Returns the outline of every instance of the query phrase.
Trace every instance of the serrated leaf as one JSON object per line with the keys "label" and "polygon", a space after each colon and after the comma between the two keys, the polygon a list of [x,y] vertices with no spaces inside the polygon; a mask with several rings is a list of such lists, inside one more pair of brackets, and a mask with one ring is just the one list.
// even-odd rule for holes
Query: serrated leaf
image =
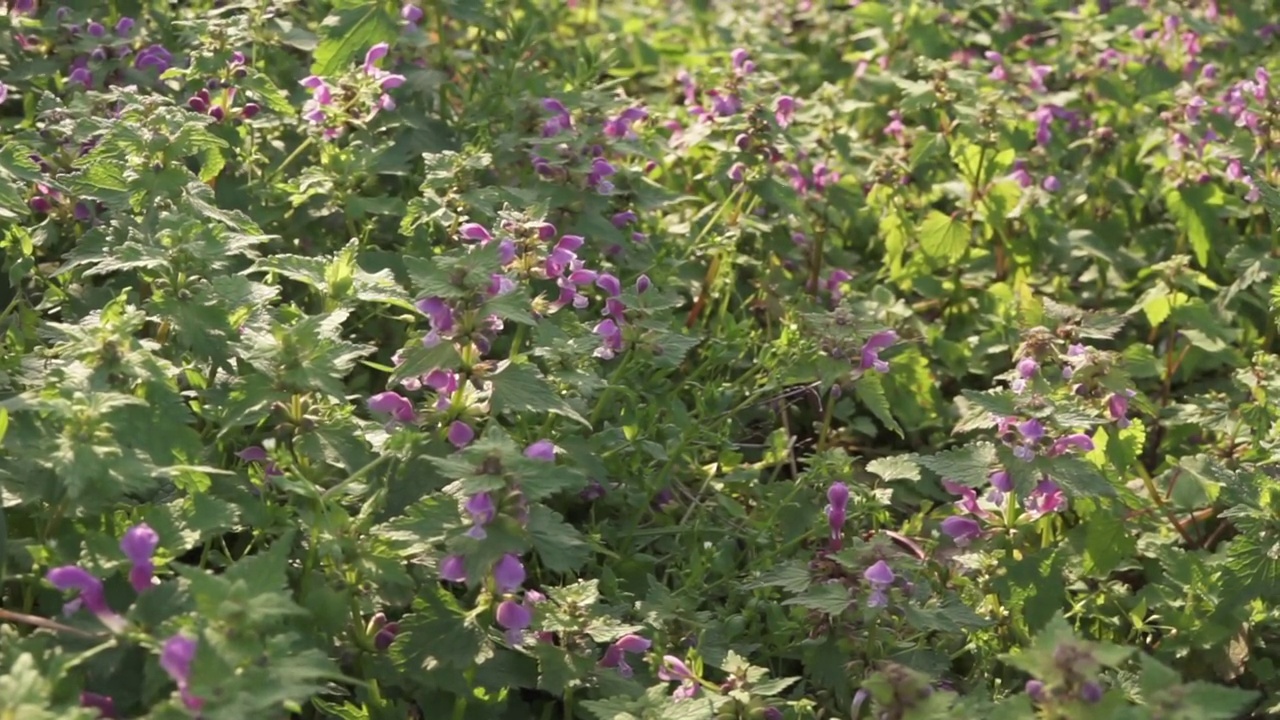
{"label": "serrated leaf", "polygon": [[1085,531],[1084,558],[1084,571],[1095,577],[1105,577],[1133,554],[1137,546],[1137,538],[1126,523],[1113,513],[1104,510],[1090,515],[1087,522],[1083,524]]}
{"label": "serrated leaf", "polygon": [[570,573],[582,567],[590,557],[591,551],[581,534],[576,529],[564,522],[559,514],[543,505],[534,505],[529,513],[528,531],[534,548],[542,565],[553,572]]}
{"label": "serrated leaf", "polygon": [[879,375],[873,372],[868,372],[857,379],[854,383],[855,394],[865,407],[886,427],[894,432],[900,437],[904,437],[903,430],[894,417],[882,382]]}
{"label": "serrated leaf", "polygon": [[789,687],[802,679],[798,677],[783,677],[779,678],[770,679],[755,683],[750,688],[753,695],[765,697],[775,696],[783,692]]}
{"label": "serrated leaf", "polygon": [[1019,416],[1021,412],[1016,402],[1017,398],[1012,392],[1004,390],[993,390],[983,391],[963,390],[961,394],[968,401],[994,416],[1007,417]]}
{"label": "serrated leaf", "polygon": [[755,589],[767,587],[778,587],[789,593],[801,593],[808,589],[813,581],[811,574],[806,564],[794,562],[786,562],[764,572],[757,578],[748,582],[745,587],[749,589]]}
{"label": "serrated leaf", "polygon": [[940,452],[930,456],[919,456],[918,463],[943,478],[971,487],[979,487],[987,483],[996,461],[996,447],[990,443],[981,442],[970,445]]}
{"label": "serrated leaf", "polygon": [[912,605],[904,605],[905,615],[908,622],[914,629],[954,633],[963,633],[967,630],[991,626],[992,621],[980,616],[969,607],[959,602],[948,602],[941,605],[923,608]]}
{"label": "serrated leaf", "polygon": [[568,404],[532,366],[526,363],[520,365],[505,360],[490,378],[493,385],[491,401],[495,413],[514,412],[551,413],[572,419],[589,427],[590,423]]}
{"label": "serrated leaf", "polygon": [[1263,205],[1271,219],[1273,231],[1274,233],[1276,228],[1280,228],[1280,192],[1265,179],[1265,173],[1261,172],[1257,166],[1242,160],[1241,164],[1253,181],[1254,186],[1258,192]]}
{"label": "serrated leaf", "polygon": [[429,587],[420,595],[411,612],[400,620],[400,630],[389,651],[397,666],[408,672],[432,671],[441,668],[467,669],[473,667],[490,653],[483,630],[474,624],[455,598],[441,587]]}
{"label": "serrated leaf", "polygon": [[801,594],[783,601],[782,605],[794,605],[821,612],[830,616],[839,616],[853,604],[854,598],[848,586],[838,582],[810,586]]}
{"label": "serrated leaf", "polygon": [[918,481],[921,477],[917,457],[913,454],[877,458],[867,463],[866,470],[878,476],[887,481],[898,480],[907,480]]}
{"label": "serrated leaf", "polygon": [[395,368],[388,381],[388,387],[393,387],[406,379],[425,375],[436,369],[455,370],[460,360],[456,347],[451,342],[440,342],[427,348],[419,343],[403,353],[403,362]]}
{"label": "serrated leaf", "polygon": [[1050,476],[1060,487],[1068,497],[1108,497],[1116,495],[1115,490],[1094,465],[1081,457],[1069,456],[1060,456],[1053,458],[1037,458],[1034,464],[1038,470]]}

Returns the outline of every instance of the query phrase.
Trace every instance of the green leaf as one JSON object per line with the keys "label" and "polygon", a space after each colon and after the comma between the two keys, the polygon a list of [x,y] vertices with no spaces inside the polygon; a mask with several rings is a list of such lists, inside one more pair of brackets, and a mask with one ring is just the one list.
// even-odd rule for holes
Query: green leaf
{"label": "green leaf", "polygon": [[427,348],[417,343],[404,353],[404,360],[392,373],[387,386],[392,387],[409,378],[425,375],[436,369],[452,370],[456,368],[460,360],[456,347],[452,342],[440,342]]}
{"label": "green leaf", "polygon": [[514,412],[551,413],[572,419],[590,427],[590,423],[555,392],[534,367],[527,363],[515,364],[510,361],[504,361],[490,378],[493,384],[491,402],[495,413]]}
{"label": "green leaf", "polygon": [[338,8],[325,19],[320,28],[320,41],[316,48],[311,73],[321,76],[333,76],[343,71],[363,53],[376,44],[396,40],[400,29],[397,19],[385,11],[385,3],[366,2],[354,6]]}
{"label": "green leaf", "polygon": [[591,677],[595,664],[592,659],[549,643],[539,642],[535,647],[535,654],[538,660],[538,688],[557,696],[562,695],[567,689],[580,686],[583,678]]}
{"label": "green leaf", "polygon": [[920,456],[918,463],[943,478],[971,487],[980,487],[986,483],[996,461],[996,447],[987,441],[941,452],[931,456]]}
{"label": "green leaf", "polygon": [[1265,179],[1266,175],[1255,165],[1242,159],[1241,164],[1253,181],[1259,193],[1263,205],[1271,219],[1274,234],[1276,228],[1280,228],[1280,192]]}
{"label": "green leaf", "polygon": [[809,587],[801,594],[783,601],[782,605],[795,605],[809,609],[818,611],[830,616],[839,616],[853,604],[854,597],[849,587],[841,583],[824,583]]}
{"label": "green leaf", "polygon": [[1016,396],[1011,391],[995,389],[985,391],[963,390],[961,394],[967,401],[992,415],[1004,417],[1021,415],[1021,411],[1016,402]]}
{"label": "green leaf", "polygon": [[954,633],[965,633],[967,630],[991,626],[992,621],[982,617],[968,606],[956,601],[933,607],[922,608],[911,605],[905,605],[906,619],[915,629]]}
{"label": "green leaf", "polygon": [[885,427],[893,431],[900,437],[904,437],[904,433],[901,427],[893,416],[883,384],[878,373],[872,372],[866,372],[854,382],[855,393],[859,399]]}
{"label": "green leaf", "polygon": [[968,247],[971,231],[968,225],[937,210],[931,210],[918,229],[922,249],[928,257],[943,259],[953,262],[963,257]]}
{"label": "green leaf", "polygon": [[1256,702],[1259,696],[1258,691],[1226,686],[1199,681],[1181,686],[1180,714],[1165,716],[1182,720],[1230,720],[1238,717]]}
{"label": "green leaf", "polygon": [[534,505],[529,512],[528,530],[534,548],[542,565],[553,572],[569,573],[578,570],[590,559],[591,551],[581,534],[576,529],[564,522],[559,514],[543,505]]}
{"label": "green leaf", "polygon": [[468,615],[453,596],[442,588],[437,586],[426,589],[414,604],[413,611],[400,620],[400,630],[390,650],[392,659],[405,672],[431,671],[442,668],[468,669],[478,664],[491,654],[484,632]]}
{"label": "green leaf", "polygon": [[764,572],[756,579],[748,582],[745,587],[749,589],[756,589],[768,587],[778,587],[789,593],[802,593],[809,588],[813,580],[807,564],[796,562],[784,562]]}
{"label": "green leaf", "polygon": [[1071,456],[1060,456],[1053,458],[1037,458],[1034,464],[1038,470],[1050,476],[1061,488],[1068,497],[1108,497],[1116,495],[1115,490],[1094,465],[1081,457]]}
{"label": "green leaf", "polygon": [[1220,224],[1213,207],[1222,206],[1223,195],[1221,190],[1215,185],[1188,184],[1168,191],[1165,196],[1165,200],[1180,229],[1186,234],[1193,252],[1200,267],[1207,267],[1211,246],[1211,235],[1220,235]]}
{"label": "green leaf", "polygon": [[887,481],[896,480],[908,480],[917,481],[921,478],[917,455],[912,454],[899,455],[874,459],[867,464],[866,470],[878,476]]}
{"label": "green leaf", "polygon": [[1084,572],[1096,577],[1105,577],[1119,566],[1135,552],[1137,544],[1137,537],[1123,520],[1112,512],[1104,511],[1093,513],[1083,525],[1085,531]]}

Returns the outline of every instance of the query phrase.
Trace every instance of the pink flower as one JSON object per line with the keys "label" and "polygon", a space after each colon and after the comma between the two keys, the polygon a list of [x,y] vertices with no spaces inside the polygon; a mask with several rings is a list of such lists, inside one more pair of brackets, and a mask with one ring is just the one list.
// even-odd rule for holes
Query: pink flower
{"label": "pink flower", "polygon": [[178,686],[183,703],[188,709],[199,710],[203,705],[203,700],[192,695],[189,690],[191,667],[197,647],[197,640],[181,635],[175,635],[164,642],[161,651],[160,664],[163,670],[175,681]]}
{"label": "pink flower", "polygon": [[411,401],[395,392],[389,391],[371,396],[366,403],[371,411],[390,415],[395,421],[403,423],[412,423],[416,418]]}
{"label": "pink flower", "polygon": [[75,590],[79,592],[78,598],[64,606],[64,612],[69,614],[82,606],[87,609],[112,630],[118,631],[124,628],[125,624],[124,620],[110,608],[106,601],[104,587],[101,581],[87,571],[77,566],[65,566],[51,569],[45,578],[60,591]]}
{"label": "pink flower", "polygon": [[363,66],[365,73],[372,75],[379,69],[375,65],[389,53],[389,44],[384,42],[376,44],[369,49],[366,54]]}
{"label": "pink flower", "polygon": [[648,651],[651,646],[651,641],[639,635],[629,634],[620,638],[608,647],[600,663],[601,667],[610,668],[616,668],[624,678],[630,678],[632,674],[632,669],[626,660],[626,654],[640,654]]}
{"label": "pink flower", "polygon": [[120,542],[120,548],[133,565],[128,576],[136,592],[141,593],[151,588],[155,582],[153,557],[159,543],[159,536],[149,525],[142,523],[127,530]]}
{"label": "pink flower", "polygon": [[450,443],[460,449],[470,444],[475,439],[475,432],[469,425],[462,421],[458,420],[450,424],[447,433],[447,437]]}

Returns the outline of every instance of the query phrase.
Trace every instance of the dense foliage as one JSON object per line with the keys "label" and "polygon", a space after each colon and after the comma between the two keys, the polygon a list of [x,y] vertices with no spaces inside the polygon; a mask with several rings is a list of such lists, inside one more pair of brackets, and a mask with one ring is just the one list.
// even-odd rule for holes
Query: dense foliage
{"label": "dense foliage", "polygon": [[1280,107],[1275,4],[1264,0],[588,0],[7,1],[0,34],[0,718],[615,720],[1274,717],[1280,710],[1280,343],[1277,339]]}

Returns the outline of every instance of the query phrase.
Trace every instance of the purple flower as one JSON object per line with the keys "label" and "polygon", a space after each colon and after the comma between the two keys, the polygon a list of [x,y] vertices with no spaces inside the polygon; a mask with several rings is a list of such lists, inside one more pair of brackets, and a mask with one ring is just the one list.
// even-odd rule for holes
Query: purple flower
{"label": "purple flower", "polygon": [[1019,434],[1029,443],[1035,443],[1041,440],[1045,434],[1045,427],[1039,420],[1032,418],[1017,424],[1016,428]]}
{"label": "purple flower", "polygon": [[611,221],[615,228],[621,229],[633,223],[637,222],[638,217],[634,211],[628,210],[613,214]]}
{"label": "purple flower", "polygon": [[664,681],[685,681],[696,680],[696,677],[684,662],[672,655],[664,655],[657,673],[659,678]]}
{"label": "purple flower", "polygon": [[284,474],[275,463],[271,461],[267,452],[262,446],[249,446],[236,453],[236,456],[247,462],[260,463],[264,463],[264,473],[268,476],[280,476]]}
{"label": "purple flower", "polygon": [[2,82],[0,82],[0,103],[3,103],[7,99],[9,90],[7,86]]}
{"label": "purple flower", "polygon": [[175,635],[164,642],[161,651],[160,662],[161,668],[177,683],[183,703],[188,709],[197,710],[202,707],[204,701],[190,694],[189,685],[191,667],[197,647],[197,640],[183,635]]}
{"label": "purple flower", "polygon": [[899,339],[896,332],[892,330],[886,330],[874,334],[868,338],[861,351],[861,366],[862,370],[873,369],[881,373],[889,372],[889,364],[879,358],[879,353],[892,345]]}
{"label": "purple flower", "polygon": [[418,300],[415,304],[418,310],[428,317],[432,329],[442,333],[446,333],[453,329],[454,323],[453,311],[442,298],[433,296]]}
{"label": "purple flower", "polygon": [[172,64],[173,58],[171,53],[161,45],[152,45],[138,52],[134,64],[136,69],[156,68],[158,72],[163,72],[169,68]]}
{"label": "purple flower", "polygon": [[472,536],[481,540],[484,536],[483,527],[492,522],[496,516],[497,509],[489,493],[481,492],[470,496],[464,505],[464,510],[471,518],[474,524]]}
{"label": "purple flower", "polygon": [[463,557],[456,555],[450,555],[443,558],[440,563],[438,570],[441,579],[450,582],[456,582],[463,583],[467,581],[465,562]]}
{"label": "purple flower", "polygon": [[141,593],[151,588],[155,583],[153,557],[159,543],[159,536],[151,527],[144,523],[128,529],[120,541],[121,550],[132,563],[129,579],[136,592]]}
{"label": "purple flower", "polygon": [[402,7],[401,14],[402,19],[411,24],[416,25],[420,23],[424,16],[423,10],[416,5],[411,3],[407,3]]}
{"label": "purple flower", "polygon": [[118,717],[117,711],[114,704],[114,700],[108,696],[86,691],[81,693],[80,698],[80,706],[86,708],[92,708],[99,711],[98,717],[102,720],[113,720]]}
{"label": "purple flower", "polygon": [[386,651],[393,643],[400,630],[398,622],[389,622],[384,625],[375,633],[374,640],[374,645],[377,650],[382,651]]}
{"label": "purple flower", "polygon": [[87,87],[92,84],[92,74],[86,67],[77,67],[69,74],[68,79],[71,82],[77,83],[83,86]]}
{"label": "purple flower", "polygon": [[555,459],[556,447],[552,441],[545,439],[534,442],[524,450],[524,456],[528,458],[550,462],[554,462]]}
{"label": "purple flower", "polygon": [[635,288],[637,294],[644,294],[651,286],[651,280],[646,274],[642,274],[636,279]]}
{"label": "purple flower", "polygon": [[608,647],[600,663],[603,668],[616,668],[624,678],[630,678],[632,674],[632,669],[625,659],[627,654],[641,654],[648,651],[651,646],[651,641],[641,636],[633,634],[629,634],[620,638]]}
{"label": "purple flower", "polygon": [[124,620],[109,607],[105,598],[104,586],[98,578],[78,566],[63,566],[49,570],[45,578],[60,591],[75,590],[79,592],[78,599],[64,606],[64,612],[73,612],[76,608],[83,606],[96,616],[102,622],[113,630],[118,631],[124,628]]}
{"label": "purple flower", "polygon": [[958,546],[966,546],[974,539],[980,536],[982,531],[981,525],[975,520],[969,517],[958,515],[945,518],[940,525],[942,532],[952,538]]}
{"label": "purple flower", "polygon": [[723,94],[713,90],[708,93],[712,100],[712,107],[715,114],[720,117],[729,117],[735,115],[741,111],[741,102],[737,96],[733,94]]}
{"label": "purple flower", "polygon": [[1034,358],[1026,357],[1018,362],[1016,369],[1018,376],[1024,379],[1029,379],[1036,373],[1039,368],[1038,364]]}
{"label": "purple flower", "polygon": [[377,70],[376,64],[389,53],[389,44],[385,43],[377,43],[369,49],[366,54],[363,65],[363,69],[366,74],[374,75]]}
{"label": "purple flower", "polygon": [[789,126],[793,119],[796,106],[795,98],[785,95],[778,98],[775,103],[775,119],[780,127],[785,128]]}
{"label": "purple flower", "polygon": [[830,531],[830,546],[832,551],[838,551],[842,548],[843,527],[847,519],[846,513],[849,497],[848,487],[842,482],[834,482],[826,492],[829,504],[826,509],[826,514]]}
{"label": "purple flower", "polygon": [[595,279],[595,284],[611,296],[615,297],[621,294],[621,285],[618,278],[608,273],[602,273]]}
{"label": "purple flower", "polygon": [[96,38],[100,38],[106,34],[106,29],[104,25],[95,21],[90,21],[87,27],[87,31],[89,35]]}
{"label": "purple flower", "polygon": [[603,359],[611,359],[622,349],[623,343],[621,330],[613,319],[606,318],[593,328],[593,333],[601,337],[603,341],[602,346],[595,351],[594,355]]}
{"label": "purple flower", "polygon": [[1042,681],[1032,679],[1028,681],[1025,686],[1026,693],[1031,700],[1038,703],[1045,699],[1045,687]]}
{"label": "purple flower", "polygon": [[469,444],[474,440],[475,434],[474,430],[466,423],[460,420],[455,420],[449,427],[447,431],[447,438],[449,442],[459,449]]}
{"label": "purple flower", "polygon": [[1009,177],[1014,180],[1023,188],[1028,188],[1034,184],[1034,179],[1026,168],[1026,164],[1024,160],[1019,159],[1014,161],[1013,170]]}
{"label": "purple flower", "polygon": [[729,169],[727,173],[728,177],[735,183],[740,183],[744,181],[746,166],[741,162],[735,162]]}
{"label": "purple flower", "polygon": [[509,642],[514,645],[520,644],[523,639],[523,631],[530,626],[532,619],[532,613],[527,607],[513,600],[508,599],[500,603],[496,611],[496,620],[499,626],[506,630],[506,636]]}
{"label": "purple flower", "polygon": [[1061,510],[1066,504],[1066,500],[1060,488],[1053,481],[1046,479],[1041,481],[1027,498],[1024,504],[1033,519]]}
{"label": "purple flower", "polygon": [[1044,190],[1051,193],[1056,192],[1059,190],[1061,186],[1059,180],[1053,175],[1047,175],[1042,181],[1041,185]]}
{"label": "purple flower", "polygon": [[999,470],[990,475],[989,480],[993,487],[1003,493],[1011,492],[1014,486],[1012,479],[1007,471]]}
{"label": "purple flower", "polygon": [[896,109],[889,112],[890,121],[886,126],[884,130],[884,134],[897,140],[902,141],[905,134],[906,128],[902,120],[902,113]]}
{"label": "purple flower", "polygon": [[1137,394],[1132,390],[1128,390],[1122,393],[1114,393],[1107,399],[1108,411],[1111,417],[1116,423],[1121,428],[1127,427],[1130,423],[1127,417],[1130,398]]}
{"label": "purple flower", "polygon": [[120,18],[117,22],[114,29],[116,35],[123,37],[129,34],[135,26],[135,20],[126,16]]}
{"label": "purple flower", "polygon": [[367,405],[371,411],[390,415],[396,421],[403,423],[410,423],[416,420],[412,402],[398,393],[391,391],[387,391],[372,396],[367,400]]}
{"label": "purple flower", "polygon": [[632,107],[624,110],[615,118],[606,121],[604,128],[605,135],[609,137],[632,139],[636,137],[631,127],[636,123],[649,117],[648,111],[641,107]]}
{"label": "purple flower", "polygon": [[1055,441],[1048,452],[1048,456],[1052,457],[1060,455],[1073,448],[1085,452],[1091,452],[1094,448],[1094,443],[1088,435],[1077,433],[1059,438]]}
{"label": "purple flower", "polygon": [[1080,688],[1080,697],[1083,702],[1087,704],[1095,704],[1101,701],[1103,694],[1103,689],[1100,684],[1095,681],[1086,681]]}
{"label": "purple flower", "polygon": [[518,556],[508,553],[503,556],[495,565],[493,569],[493,577],[497,592],[505,594],[513,592],[522,586],[526,578],[526,571]]}
{"label": "purple flower", "polygon": [[463,238],[474,241],[478,241],[482,243],[486,243],[490,241],[492,237],[488,230],[478,223],[470,222],[462,224],[459,228],[459,233]]}
{"label": "purple flower", "polygon": [[885,592],[893,583],[896,577],[889,565],[881,559],[868,568],[863,574],[863,578],[870,584],[872,592],[868,602],[868,607],[882,607],[888,604],[888,598]]}

